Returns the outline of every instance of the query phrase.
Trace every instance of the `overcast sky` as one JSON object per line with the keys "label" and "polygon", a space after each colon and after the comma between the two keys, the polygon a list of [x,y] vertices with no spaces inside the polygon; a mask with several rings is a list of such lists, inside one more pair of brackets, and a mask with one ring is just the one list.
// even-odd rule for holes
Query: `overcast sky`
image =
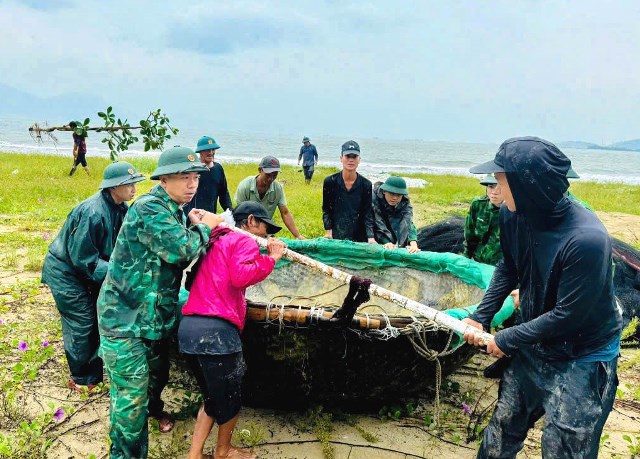
{"label": "overcast sky", "polygon": [[225,130],[338,135],[436,140],[497,142],[518,135],[536,135],[555,140],[583,140],[606,143],[640,137],[640,3],[636,1],[396,1],[181,1],[8,1],[0,0],[0,84],[37,96],[81,96],[114,106],[117,112],[136,120],[152,108],[163,107],[175,124]]}

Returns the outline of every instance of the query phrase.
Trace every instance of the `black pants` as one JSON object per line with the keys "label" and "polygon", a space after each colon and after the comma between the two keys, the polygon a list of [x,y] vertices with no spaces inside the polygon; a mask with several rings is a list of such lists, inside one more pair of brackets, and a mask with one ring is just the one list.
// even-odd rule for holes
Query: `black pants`
{"label": "black pants", "polygon": [[312,177],[314,173],[314,165],[309,165],[311,166],[303,166],[303,171],[305,179],[306,180],[311,180]]}
{"label": "black pants", "polygon": [[603,427],[612,408],[618,383],[617,374],[617,358],[607,362],[579,362],[575,361],[549,362],[543,360],[526,350],[521,350],[514,357],[501,382],[498,401],[492,417],[485,431],[477,459],[500,458],[514,458],[522,448],[529,429],[544,415],[542,439],[542,458],[549,459],[597,459],[599,442]]}
{"label": "black pants", "polygon": [[83,167],[87,167],[86,157],[86,153],[82,153],[81,155],[80,152],[74,160],[74,164],[73,167],[77,167],[80,163]]}
{"label": "black pants", "polygon": [[242,381],[246,368],[242,352],[230,354],[210,355],[187,355],[200,388],[204,401],[204,408],[207,415],[213,418],[219,425],[224,424],[235,417],[239,413],[241,406],[241,391]]}

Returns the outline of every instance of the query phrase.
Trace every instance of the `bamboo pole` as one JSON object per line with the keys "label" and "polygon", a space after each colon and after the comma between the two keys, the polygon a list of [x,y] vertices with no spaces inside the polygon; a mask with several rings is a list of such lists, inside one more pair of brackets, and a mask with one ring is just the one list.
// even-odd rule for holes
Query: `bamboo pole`
{"label": "bamboo pole", "polygon": [[[85,130],[89,131],[103,132],[109,132],[127,129],[132,130],[141,129],[141,126],[114,126],[110,127],[90,127]],[[45,127],[47,128],[37,127],[33,126],[29,127],[29,132],[44,132],[63,131],[72,132],[76,130],[67,125],[63,126],[57,127]]]}
{"label": "bamboo pole", "polygon": [[[462,335],[469,331],[477,335],[485,345],[494,338],[491,334],[481,331],[474,327],[437,310],[372,283],[369,288],[369,293],[375,296],[392,302],[408,310],[420,315]],[[352,277],[352,275],[306,256],[285,248],[283,257],[289,260],[306,266],[345,283],[349,284]],[[266,239],[252,234],[237,227],[223,224],[233,230],[244,234],[250,237],[256,241],[260,247],[266,248],[267,243]]]}
{"label": "bamboo pole", "polygon": [[[306,308],[299,308],[295,306],[285,306],[281,312],[282,306],[276,306],[271,308],[267,314],[266,304],[258,307],[252,306],[247,301],[247,318],[254,321],[277,320],[281,318],[284,323],[308,324],[314,318],[319,322],[329,321],[333,315],[333,311],[322,311],[312,315],[310,310]],[[367,318],[357,314],[352,319],[350,326],[354,328],[367,330],[374,329],[381,329],[386,326],[386,322],[384,323],[378,318]]]}

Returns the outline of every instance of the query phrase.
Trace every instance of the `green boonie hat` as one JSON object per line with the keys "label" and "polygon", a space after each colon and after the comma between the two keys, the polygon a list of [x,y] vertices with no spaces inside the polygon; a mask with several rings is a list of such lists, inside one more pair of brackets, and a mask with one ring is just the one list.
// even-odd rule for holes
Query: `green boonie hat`
{"label": "green boonie hat", "polygon": [[408,195],[408,191],[407,187],[406,182],[402,177],[396,176],[391,176],[386,179],[383,185],[380,186],[380,189],[392,193],[402,195]]}
{"label": "green boonie hat", "polygon": [[480,184],[485,186],[497,184],[497,180],[495,178],[492,174],[487,174],[481,181],[480,179]]}
{"label": "green boonie hat", "polygon": [[216,142],[214,138],[208,136],[204,136],[199,139],[199,140],[195,151],[198,152],[213,149],[219,149],[220,147]]}
{"label": "green boonie hat", "polygon": [[106,167],[103,173],[103,179],[99,186],[100,189],[105,189],[123,185],[127,185],[146,180],[146,177],[138,172],[133,165],[127,162],[115,162]]}
{"label": "green boonie hat", "polygon": [[196,172],[205,172],[209,169],[199,162],[196,162],[195,153],[187,147],[175,146],[164,151],[159,157],[158,166],[151,176],[151,180],[158,180],[163,175]]}

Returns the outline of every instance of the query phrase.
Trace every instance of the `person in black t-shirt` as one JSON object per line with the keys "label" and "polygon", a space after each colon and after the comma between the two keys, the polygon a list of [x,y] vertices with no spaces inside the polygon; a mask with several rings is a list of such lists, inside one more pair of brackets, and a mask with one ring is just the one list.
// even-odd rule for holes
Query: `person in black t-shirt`
{"label": "person in black t-shirt", "polygon": [[372,200],[372,185],[370,181],[356,172],[360,162],[360,147],[356,142],[351,140],[342,145],[341,155],[342,171],[325,178],[323,185],[323,224],[326,231],[325,237],[329,238],[375,243],[373,227]]}
{"label": "person in black t-shirt", "polygon": [[202,209],[209,212],[217,213],[217,203],[219,201],[223,211],[233,207],[228,188],[226,177],[222,166],[218,163],[214,161],[216,150],[220,148],[216,142],[212,137],[204,136],[197,142],[196,152],[199,153],[200,161],[210,169],[206,172],[201,172],[197,191],[195,196],[185,207],[184,211],[186,215],[193,208]]}

